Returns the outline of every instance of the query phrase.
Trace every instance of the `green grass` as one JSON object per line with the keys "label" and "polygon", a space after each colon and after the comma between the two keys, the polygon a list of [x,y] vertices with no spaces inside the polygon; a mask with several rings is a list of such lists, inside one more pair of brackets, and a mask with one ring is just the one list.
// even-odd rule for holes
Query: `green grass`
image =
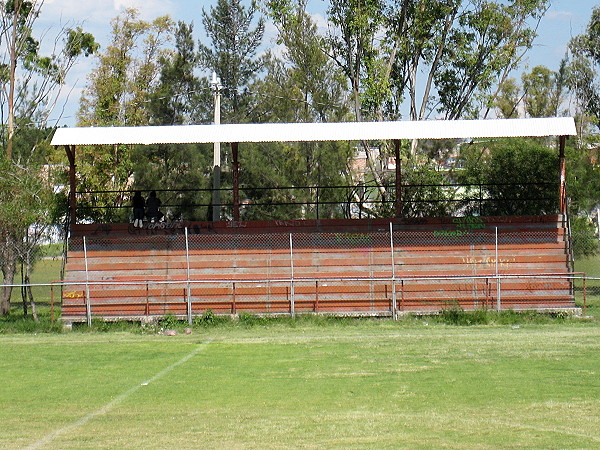
{"label": "green grass", "polygon": [[320,326],[307,322],[288,324],[196,328],[194,334],[178,336],[84,333],[0,336],[1,416],[0,448],[20,448],[32,445],[42,448],[498,448],[597,448],[600,444],[600,393],[598,361],[600,330],[596,323],[545,325],[451,327],[419,321],[403,325],[388,321],[339,321]]}
{"label": "green grass", "polygon": [[[49,283],[61,280],[61,274],[62,261],[59,257],[54,259],[44,259],[37,261],[32,272],[31,279],[31,284],[42,284]],[[32,290],[35,300],[45,304],[50,301],[50,287],[46,286],[33,286]],[[22,300],[20,288],[13,288],[11,300],[14,303],[22,303]],[[20,265],[14,280],[14,284],[21,284]],[[58,291],[55,290],[56,300],[60,299],[60,294],[56,295],[56,293],[61,291],[57,287]]]}
{"label": "green grass", "polygon": [[[600,280],[586,280],[586,314],[600,319]],[[579,259],[575,261],[575,272],[584,272],[587,277],[591,277],[600,278],[600,255]],[[579,280],[575,281],[576,293],[576,299],[578,306],[583,307],[583,281]]]}

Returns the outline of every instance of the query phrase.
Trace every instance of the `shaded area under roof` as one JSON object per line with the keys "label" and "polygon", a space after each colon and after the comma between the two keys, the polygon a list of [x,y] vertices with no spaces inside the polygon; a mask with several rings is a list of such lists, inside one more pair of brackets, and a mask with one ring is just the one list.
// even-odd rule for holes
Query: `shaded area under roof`
{"label": "shaded area under roof", "polygon": [[556,118],[504,119],[474,120],[362,122],[323,123],[274,123],[252,124],[188,125],[121,127],[81,127],[57,129],[50,144],[56,146],[70,145],[161,144],[185,144],[223,142],[297,142],[320,141],[344,141],[414,139],[459,139],[505,137],[531,137],[576,135],[575,121],[572,117]]}

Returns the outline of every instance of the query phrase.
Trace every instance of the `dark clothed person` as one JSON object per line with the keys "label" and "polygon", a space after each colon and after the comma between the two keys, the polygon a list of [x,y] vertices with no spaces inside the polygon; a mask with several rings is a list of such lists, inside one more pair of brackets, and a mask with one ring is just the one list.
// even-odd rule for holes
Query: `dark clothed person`
{"label": "dark clothed person", "polygon": [[143,225],[145,201],[140,191],[136,191],[132,199],[132,203],[134,216],[134,227],[142,227]]}
{"label": "dark clothed person", "polygon": [[162,203],[160,199],[156,196],[156,192],[152,191],[146,201],[146,215],[149,220],[154,221],[160,221],[164,215],[159,209]]}

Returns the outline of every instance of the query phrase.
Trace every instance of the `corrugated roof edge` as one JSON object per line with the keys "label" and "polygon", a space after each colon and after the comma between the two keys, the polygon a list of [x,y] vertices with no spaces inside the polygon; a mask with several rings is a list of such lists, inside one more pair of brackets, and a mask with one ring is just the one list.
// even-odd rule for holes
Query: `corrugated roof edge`
{"label": "corrugated roof edge", "polygon": [[457,139],[507,137],[530,137],[576,135],[575,121],[572,117],[555,118],[501,119],[473,120],[433,121],[350,122],[326,123],[280,123],[201,125],[150,126],[128,127],[89,127],[57,128],[50,145],[56,146],[71,145],[157,144],[180,143],[184,144],[222,142],[288,142],[382,140],[405,139]]}

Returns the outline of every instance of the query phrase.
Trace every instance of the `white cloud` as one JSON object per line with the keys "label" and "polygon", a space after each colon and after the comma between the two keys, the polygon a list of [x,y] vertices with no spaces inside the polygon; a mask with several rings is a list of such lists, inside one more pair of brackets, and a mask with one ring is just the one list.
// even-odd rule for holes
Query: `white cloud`
{"label": "white cloud", "polygon": [[318,33],[322,35],[325,35],[328,29],[329,23],[327,19],[321,14],[319,13],[314,13],[316,14],[311,14],[312,21],[316,24]]}
{"label": "white cloud", "polygon": [[555,11],[551,10],[553,11],[549,11],[545,14],[545,18],[552,20],[567,21],[571,21],[574,17],[574,13],[569,11]]}
{"label": "white cloud", "polygon": [[127,8],[134,8],[138,10],[142,19],[151,20],[164,15],[173,15],[175,8],[173,1],[169,0],[113,0],[115,11],[119,12],[120,11]]}
{"label": "white cloud", "polygon": [[173,0],[45,0],[41,15],[39,21],[46,23],[52,23],[58,25],[68,23],[82,23],[92,28],[106,28],[111,19],[115,17],[126,8],[136,8],[140,13],[140,17],[145,20],[151,20],[163,15],[173,15],[176,9]]}

